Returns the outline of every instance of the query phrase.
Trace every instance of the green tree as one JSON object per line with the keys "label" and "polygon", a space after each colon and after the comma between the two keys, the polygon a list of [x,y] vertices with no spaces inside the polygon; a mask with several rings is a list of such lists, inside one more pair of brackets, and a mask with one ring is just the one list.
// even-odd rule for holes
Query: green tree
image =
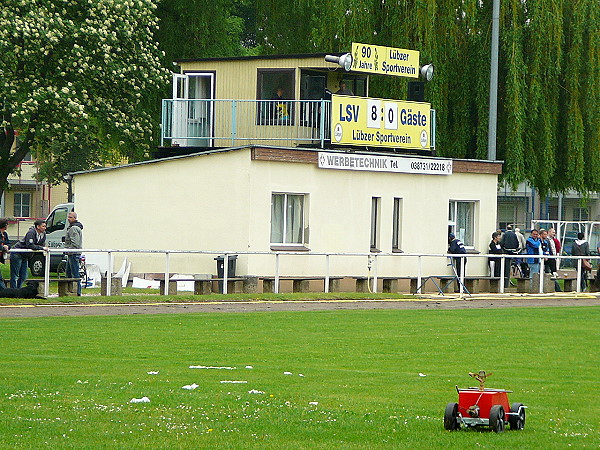
{"label": "green tree", "polygon": [[[152,108],[147,99],[168,82],[168,71],[161,67],[159,49],[152,36],[156,28],[155,5],[151,0],[4,0],[0,26],[0,104],[2,114],[0,145],[0,190],[6,188],[6,179],[30,150],[42,163],[41,175],[52,183],[58,181],[65,172],[120,161],[124,158],[139,159],[144,157],[152,144],[153,127],[157,119],[148,112]],[[15,132],[19,135],[15,151],[13,145]]]}
{"label": "green tree", "polygon": [[[524,181],[535,187],[542,195],[574,189],[584,193],[600,190],[600,14],[597,0],[503,0],[501,4],[497,154],[497,158],[505,161],[503,177],[514,186]],[[352,41],[420,50],[422,63],[433,62],[436,68],[435,79],[426,86],[426,98],[437,111],[437,151],[440,156],[487,159],[491,19],[492,0],[473,1],[455,0],[400,0],[395,2],[376,0],[295,0],[274,4],[265,0],[257,0],[258,41],[269,45],[262,50],[269,53],[336,52],[349,51]],[[370,95],[391,98],[405,98],[406,80],[396,77],[371,77]]]}
{"label": "green tree", "polygon": [[254,33],[254,13],[255,9],[252,0],[163,0],[158,4],[157,15],[159,22],[159,29],[155,35],[160,47],[165,53],[165,62],[169,64],[177,59],[218,57],[239,56],[250,54],[256,45]]}

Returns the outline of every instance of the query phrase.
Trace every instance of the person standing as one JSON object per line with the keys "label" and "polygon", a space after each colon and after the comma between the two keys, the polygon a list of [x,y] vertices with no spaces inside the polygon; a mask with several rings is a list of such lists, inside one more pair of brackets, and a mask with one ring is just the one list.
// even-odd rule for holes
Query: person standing
{"label": "person standing", "polygon": [[285,121],[289,120],[289,113],[288,108],[289,102],[285,101],[284,93],[284,89],[282,87],[278,87],[274,96],[272,99],[273,100],[272,107],[274,107],[272,117],[277,121]]}
{"label": "person standing", "polygon": [[[505,254],[516,255],[520,254],[520,245],[519,240],[517,234],[513,230],[512,225],[508,225],[506,231],[502,236],[502,238],[500,242]],[[505,288],[508,288],[510,284],[510,278],[511,262],[516,258],[506,258],[505,262],[504,273],[504,284]]]}
{"label": "person standing", "polygon": [[520,228],[516,227],[515,229],[515,233],[519,242],[519,253],[521,253],[525,252],[526,246],[526,239],[522,233],[521,232]]}
{"label": "person standing", "polygon": [[[577,236],[577,240],[574,241],[572,248],[572,256],[590,256],[589,243],[584,239],[585,235],[580,231]],[[587,287],[587,281],[588,271],[591,271],[591,265],[589,259],[582,259],[581,264],[581,292],[585,291]]]}
{"label": "person standing", "polygon": [[[46,231],[46,220],[38,219],[34,222],[34,226],[29,229],[23,238],[14,245],[12,249],[49,250],[44,246],[46,238],[45,229]],[[19,253],[13,252],[10,257],[11,269],[10,267],[11,277],[10,282],[11,288],[20,288],[27,279],[28,273],[28,264],[33,254],[27,252]]]}
{"label": "person standing", "polygon": [[[9,243],[9,239],[8,235],[6,231],[8,226],[8,220],[3,217],[0,221],[0,263],[4,264],[7,258],[8,252],[10,249]],[[6,285],[0,270],[0,289],[5,289]]]}
{"label": "person standing", "polygon": [[[558,255],[556,242],[555,237],[555,230],[552,228],[550,228],[547,233],[547,237],[546,239],[548,243],[549,247],[549,254],[554,256]],[[558,277],[557,270],[557,264],[558,260],[553,258],[548,258],[547,263],[548,269],[545,271],[551,273],[554,277]],[[557,247],[560,248],[560,242]]]}
{"label": "person standing", "polygon": [[[539,233],[537,229],[532,229],[530,237],[526,241],[526,252],[530,257],[526,259],[529,266],[530,271],[530,275],[535,273],[539,273],[540,269],[540,262],[539,257],[541,250],[541,241],[539,237]],[[538,255],[537,257],[533,257],[533,255]]]}
{"label": "person standing", "polygon": [[[541,248],[541,255],[546,256],[551,255],[551,250],[550,243],[548,239],[548,232],[544,229],[540,229],[539,232]],[[549,273],[551,268],[548,262],[550,258],[544,258],[544,272]]]}
{"label": "person standing", "polygon": [[[448,249],[448,253],[453,254],[465,254],[467,253],[463,243],[457,238],[451,232],[448,237],[448,241],[449,245]],[[466,257],[452,257],[452,262],[455,268],[457,276],[460,278],[461,276],[463,266],[466,272]]]}
{"label": "person standing", "polygon": [[[555,256],[556,254],[558,257],[561,253],[561,245],[560,241],[556,238],[556,232],[554,228],[549,228],[548,233],[548,238],[550,242],[553,251]],[[557,272],[558,269],[560,265],[560,261],[559,259],[555,259],[554,268],[553,272]]]}
{"label": "person standing", "polygon": [[[519,243],[519,249],[518,253],[521,254],[526,253],[526,239],[521,232],[520,228],[516,227],[515,229],[515,233],[518,239]],[[520,265],[521,271],[522,276],[528,278],[529,276],[529,266],[528,266],[525,258],[518,257],[520,258],[515,258],[515,262]]]}
{"label": "person standing", "polygon": [[[500,243],[500,235],[497,231],[492,234],[492,240],[489,245],[489,254],[503,254],[503,249]],[[500,277],[500,258],[496,257],[489,257],[488,260],[490,267],[490,273],[492,277]]]}
{"label": "person standing", "polygon": [[[82,235],[83,225],[77,219],[77,214],[74,212],[70,212],[67,218],[69,225],[67,229],[65,240],[65,249],[82,249]],[[67,259],[66,274],[67,278],[80,278],[80,273],[79,269],[80,263],[81,253],[67,253]],[[81,296],[81,279],[77,283],[77,296]]]}

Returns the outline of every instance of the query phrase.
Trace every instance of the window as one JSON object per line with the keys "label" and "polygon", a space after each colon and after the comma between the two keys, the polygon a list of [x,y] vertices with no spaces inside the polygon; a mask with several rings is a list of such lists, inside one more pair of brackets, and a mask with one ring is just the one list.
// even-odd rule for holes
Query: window
{"label": "window", "polygon": [[276,244],[286,244],[299,245],[304,244],[304,232],[305,224],[304,211],[305,195],[301,194],[273,193],[271,207],[271,243]]}
{"label": "window", "polygon": [[513,224],[517,223],[516,216],[516,206],[512,203],[502,203],[498,202],[498,225],[500,229],[506,229],[507,225]]}
{"label": "window", "polygon": [[64,229],[67,222],[68,209],[64,208],[60,208],[53,211],[47,220],[47,226],[46,233],[51,233],[55,231]]}
{"label": "window", "polygon": [[402,214],[402,198],[394,198],[393,210],[392,239],[392,250],[394,251],[401,250],[401,236]]}
{"label": "window", "polygon": [[573,209],[573,220],[576,221],[585,221],[589,220],[589,213],[588,208],[578,207],[577,207]]}
{"label": "window", "polygon": [[286,69],[284,70],[262,70],[258,69],[258,86],[257,99],[261,100],[258,110],[258,125],[294,125],[294,102],[285,100],[294,100],[295,92],[295,71]]}
{"label": "window", "polygon": [[461,240],[466,247],[474,247],[474,241],[475,229],[474,231],[475,202],[469,201],[450,201],[449,208],[449,213],[448,232],[455,234],[456,237]]}
{"label": "window", "polygon": [[370,251],[379,251],[379,240],[380,233],[379,229],[380,219],[380,208],[381,198],[377,197],[372,197],[371,206],[371,222],[370,245]]}
{"label": "window", "polygon": [[30,193],[14,193],[14,217],[30,217],[31,195]]}

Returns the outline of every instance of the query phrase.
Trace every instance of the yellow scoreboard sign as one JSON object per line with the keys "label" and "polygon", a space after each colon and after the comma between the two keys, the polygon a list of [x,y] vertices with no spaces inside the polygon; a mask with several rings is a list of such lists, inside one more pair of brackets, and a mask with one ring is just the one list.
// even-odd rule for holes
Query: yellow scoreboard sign
{"label": "yellow scoreboard sign", "polygon": [[427,149],[430,145],[431,116],[429,103],[412,102],[338,95],[332,95],[331,125],[331,142],[335,144],[345,144],[363,146],[375,146],[414,149]]}
{"label": "yellow scoreboard sign", "polygon": [[419,51],[364,44],[358,43],[352,43],[352,71],[365,72],[387,75],[391,75],[418,78],[419,76]]}

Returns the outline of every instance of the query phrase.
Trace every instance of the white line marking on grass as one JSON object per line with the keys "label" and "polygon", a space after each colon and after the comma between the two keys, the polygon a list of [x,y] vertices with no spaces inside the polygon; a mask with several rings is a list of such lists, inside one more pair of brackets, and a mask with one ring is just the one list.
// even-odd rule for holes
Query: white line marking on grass
{"label": "white line marking on grass", "polygon": [[236,370],[236,367],[220,366],[210,366],[194,365],[190,365],[189,368],[192,369],[207,369],[226,370]]}

